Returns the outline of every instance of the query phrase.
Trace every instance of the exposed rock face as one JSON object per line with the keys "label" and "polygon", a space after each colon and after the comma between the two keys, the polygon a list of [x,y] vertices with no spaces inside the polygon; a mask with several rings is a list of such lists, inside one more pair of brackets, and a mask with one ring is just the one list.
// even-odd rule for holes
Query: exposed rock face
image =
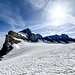
{"label": "exposed rock face", "polygon": [[15,38],[24,40],[25,41],[38,42],[38,39],[42,39],[42,36],[40,34],[36,34],[32,33],[30,29],[28,28],[22,31],[19,32],[25,33],[26,37],[25,37],[18,33],[11,31],[8,32],[8,35],[6,35],[5,43],[4,43],[2,48],[0,52],[0,57],[6,54],[13,49],[13,46],[12,46],[14,43],[17,44],[21,42],[21,41],[16,40]]}
{"label": "exposed rock face", "polygon": [[17,33],[12,31],[9,31],[8,34],[9,35],[15,38],[21,39],[24,40],[28,40],[28,39],[20,34]]}
{"label": "exposed rock face", "polygon": [[68,35],[64,34],[60,35],[62,36],[57,35],[47,36],[42,39],[52,42],[56,42],[55,41],[59,43],[64,42],[65,43],[69,43],[71,40],[71,42],[75,42],[75,39],[70,38]]}
{"label": "exposed rock face", "polygon": [[28,28],[26,29],[25,29],[19,32],[27,33],[26,34],[30,35],[31,34],[31,30]]}
{"label": "exposed rock face", "polygon": [[8,35],[10,35],[16,38],[18,37],[18,33],[11,31],[10,32],[9,30]]}
{"label": "exposed rock face", "polygon": [[42,40],[43,38],[40,34],[36,34],[37,39]]}
{"label": "exposed rock face", "polygon": [[[75,39],[69,37],[68,35],[64,34],[63,34],[59,36],[60,35],[55,35],[43,37],[39,34],[36,34],[32,33],[30,29],[28,28],[26,29],[25,29],[21,31],[18,33],[11,31],[8,32],[8,35],[6,35],[5,44],[4,42],[3,47],[0,51],[0,57],[1,57],[6,54],[13,49],[13,46],[12,46],[14,43],[17,44],[21,42],[22,41],[20,41],[16,39],[21,39],[25,41],[38,42],[40,40],[44,42],[46,40],[47,41],[54,42],[63,43],[61,42],[68,43],[71,41],[71,42],[75,42]],[[23,35],[22,36],[22,34],[23,34]]]}
{"label": "exposed rock face", "polygon": [[14,34],[18,34],[12,31],[10,31],[9,30],[8,35],[6,35],[5,43],[4,43],[2,48],[0,52],[0,57],[6,54],[13,49],[13,46],[11,46],[15,43],[18,44],[16,43],[20,43],[20,41],[14,39],[13,37],[17,37],[18,36]]}
{"label": "exposed rock face", "polygon": [[9,42],[4,41],[6,42],[3,44],[3,47],[0,52],[0,57],[6,54],[11,50],[13,49],[12,44]]}
{"label": "exposed rock face", "polygon": [[27,37],[28,41],[34,42],[38,42],[39,39],[40,41],[43,37],[39,34],[36,34],[32,33],[30,29],[28,28],[26,29],[19,32],[21,32],[27,34]]}

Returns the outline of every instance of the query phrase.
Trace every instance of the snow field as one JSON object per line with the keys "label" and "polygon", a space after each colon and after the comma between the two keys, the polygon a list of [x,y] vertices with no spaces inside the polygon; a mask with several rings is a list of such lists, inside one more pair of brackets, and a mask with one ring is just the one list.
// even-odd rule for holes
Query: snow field
{"label": "snow field", "polygon": [[14,50],[13,50],[7,54],[3,60],[1,61],[0,62],[0,75],[75,75],[75,43],[69,44],[51,44],[39,42],[40,43],[33,43],[21,42],[21,44],[16,45],[18,46],[12,45],[15,47]]}

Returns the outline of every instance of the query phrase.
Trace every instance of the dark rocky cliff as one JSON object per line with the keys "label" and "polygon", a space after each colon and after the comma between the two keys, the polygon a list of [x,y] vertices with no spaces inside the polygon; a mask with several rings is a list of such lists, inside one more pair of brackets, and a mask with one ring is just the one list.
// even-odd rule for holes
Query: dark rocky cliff
{"label": "dark rocky cliff", "polygon": [[[44,42],[46,41],[51,42],[55,43],[54,42],[62,43],[62,42],[66,43],[75,42],[75,39],[71,38],[67,35],[65,34],[61,34],[60,36],[58,35],[54,35],[43,37],[39,34],[36,34],[32,33],[30,29],[28,28],[26,29],[25,29],[21,31],[18,33],[17,33],[13,31],[9,31],[7,35],[6,36],[5,41],[1,50],[0,51],[0,57],[2,57],[2,56],[7,54],[7,53],[13,49],[13,46],[12,46],[14,43],[17,44],[21,42],[22,41],[17,40],[20,39],[21,39],[25,41],[38,42],[40,40]],[[23,34],[23,35],[22,36],[22,34]],[[26,36],[23,36],[24,35]]]}

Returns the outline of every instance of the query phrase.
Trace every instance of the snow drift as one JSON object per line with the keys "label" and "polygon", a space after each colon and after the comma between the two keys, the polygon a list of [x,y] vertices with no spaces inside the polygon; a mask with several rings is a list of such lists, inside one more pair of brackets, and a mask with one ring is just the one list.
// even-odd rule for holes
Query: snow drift
{"label": "snow drift", "polygon": [[21,43],[21,40],[25,41],[26,43],[26,41],[31,42],[39,42],[40,39],[43,43],[44,42],[52,43],[50,42],[55,43],[68,43],[75,42],[75,39],[71,38],[67,35],[65,34],[61,34],[60,36],[56,34],[57,35],[48,36],[44,37],[39,34],[35,34],[32,32],[31,31],[28,27],[27,29],[25,29],[21,31],[18,33],[17,33],[13,31],[9,31],[7,35],[6,34],[6,38],[2,48],[0,51],[0,58],[2,58],[2,56],[7,54],[8,53],[12,50],[13,50],[14,46],[12,45],[15,44]]}
{"label": "snow drift", "polygon": [[0,61],[0,75],[75,75],[75,43],[69,44],[51,44],[39,42],[37,43],[30,43],[22,41],[21,45],[20,43],[18,44],[14,44],[14,46],[15,48],[6,55],[4,57],[2,61]]}
{"label": "snow drift", "polygon": [[3,47],[0,52],[0,56],[2,56],[2,61],[0,61],[0,75],[75,75],[75,42],[74,44],[75,40],[75,39],[70,38],[68,35],[64,34],[60,35],[61,36],[57,35],[43,37],[39,34],[36,34],[32,33],[30,29],[26,29],[22,31],[21,31],[18,33],[11,31],[8,32],[8,35],[6,35],[5,43],[4,43]]}

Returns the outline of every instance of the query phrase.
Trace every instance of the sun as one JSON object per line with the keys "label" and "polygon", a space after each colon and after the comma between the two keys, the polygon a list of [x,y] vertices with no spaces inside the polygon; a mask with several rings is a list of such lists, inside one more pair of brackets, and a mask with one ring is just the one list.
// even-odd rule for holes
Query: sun
{"label": "sun", "polygon": [[53,13],[52,13],[55,18],[63,18],[64,16],[64,10],[60,7],[62,6],[60,6],[56,7],[53,11]]}

